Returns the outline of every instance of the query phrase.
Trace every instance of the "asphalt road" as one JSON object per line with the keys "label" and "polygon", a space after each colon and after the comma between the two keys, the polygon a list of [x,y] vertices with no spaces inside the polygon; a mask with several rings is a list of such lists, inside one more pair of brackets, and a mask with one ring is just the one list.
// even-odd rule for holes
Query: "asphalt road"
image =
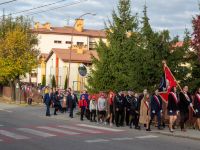
{"label": "asphalt road", "polygon": [[193,140],[162,135],[144,131],[145,130],[139,131],[125,127],[121,128],[109,128],[109,126],[97,125],[94,123],[90,123],[87,121],[80,122],[77,118],[71,119],[68,116],[68,114],[60,114],[57,116],[48,117],[44,116],[45,107],[24,107],[13,105],[9,105],[0,103],[0,150],[169,150],[200,150],[200,142],[197,140]]}

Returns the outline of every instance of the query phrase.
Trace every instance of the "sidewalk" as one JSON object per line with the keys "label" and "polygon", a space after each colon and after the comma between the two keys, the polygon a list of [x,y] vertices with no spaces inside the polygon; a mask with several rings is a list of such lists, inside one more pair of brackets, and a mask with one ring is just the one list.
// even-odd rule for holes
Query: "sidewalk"
{"label": "sidewalk", "polygon": [[186,138],[197,140],[200,140],[200,131],[198,130],[191,129],[187,129],[187,131],[185,132],[183,132],[179,129],[175,129],[174,133],[170,133],[167,127],[165,130],[158,130],[155,128],[154,130],[153,128],[151,132],[154,133],[160,134],[164,135],[177,137]]}

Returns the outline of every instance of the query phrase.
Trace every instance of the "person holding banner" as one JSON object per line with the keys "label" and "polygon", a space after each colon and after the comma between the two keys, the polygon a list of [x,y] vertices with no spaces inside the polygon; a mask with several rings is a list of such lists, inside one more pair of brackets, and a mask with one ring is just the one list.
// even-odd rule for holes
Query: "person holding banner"
{"label": "person holding banner", "polygon": [[197,123],[199,131],[200,131],[200,88],[198,88],[196,94],[195,93],[194,104],[195,116],[197,119]]}
{"label": "person holding banner", "polygon": [[141,102],[140,109],[140,115],[139,122],[142,124],[146,124],[146,131],[151,131],[149,124],[150,124],[150,104],[149,100],[150,102],[149,98],[150,98],[149,94],[146,94],[143,98]]}
{"label": "person holding banner", "polygon": [[153,95],[152,94],[150,103],[151,109],[151,117],[150,124],[151,124],[153,119],[154,119],[155,116],[157,116],[158,124],[158,129],[161,130],[162,130],[161,126],[161,122],[162,106],[162,99],[159,94],[159,90],[157,89]]}
{"label": "person holding banner", "polygon": [[193,109],[192,99],[188,91],[188,86],[184,86],[183,90],[181,91],[179,97],[180,95],[180,101],[179,105],[180,113],[180,123],[181,131],[185,132],[186,131],[184,125],[185,127],[185,123],[189,120],[189,107],[191,107]]}
{"label": "person holding banner", "polygon": [[177,91],[177,89],[175,85],[174,87],[172,87],[170,92],[168,96],[168,104],[167,109],[169,117],[169,128],[170,132],[174,132],[173,127],[173,126],[177,119],[177,116],[179,112],[179,101]]}

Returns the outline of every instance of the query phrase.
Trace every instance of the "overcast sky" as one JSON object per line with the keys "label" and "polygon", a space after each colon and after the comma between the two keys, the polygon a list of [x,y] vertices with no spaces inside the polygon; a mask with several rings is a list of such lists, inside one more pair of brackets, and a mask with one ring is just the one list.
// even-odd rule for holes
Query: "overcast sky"
{"label": "overcast sky", "polygon": [[[85,24],[86,28],[100,29],[104,29],[104,22],[107,21],[107,18],[111,18],[112,9],[116,9],[118,0],[64,0],[66,1],[51,6],[24,13],[22,14],[26,15],[31,13],[49,9],[51,8],[63,6],[69,4],[73,2],[82,1],[81,3],[75,5],[69,6],[54,10],[33,15],[34,21],[38,21],[42,23],[49,22],[54,26],[64,26],[68,24],[68,21],[70,17],[69,25],[73,25],[74,18],[78,17],[82,14],[89,12],[96,13],[96,16],[89,15],[84,17],[86,21]],[[182,36],[184,32],[185,28],[187,28],[192,32],[192,27],[191,23],[192,17],[199,13],[198,0],[146,0],[148,8],[148,13],[150,20],[150,22],[154,30],[159,30],[166,29],[170,30],[171,35],[174,36],[178,35]],[[7,14],[25,10],[28,9],[55,2],[59,1],[61,0],[18,0],[10,4],[0,5],[1,10],[5,9],[5,13]],[[140,16],[144,15],[142,13],[145,2],[145,0],[132,0],[131,5],[133,14],[137,12]],[[0,3],[8,1],[9,0],[0,0]]]}

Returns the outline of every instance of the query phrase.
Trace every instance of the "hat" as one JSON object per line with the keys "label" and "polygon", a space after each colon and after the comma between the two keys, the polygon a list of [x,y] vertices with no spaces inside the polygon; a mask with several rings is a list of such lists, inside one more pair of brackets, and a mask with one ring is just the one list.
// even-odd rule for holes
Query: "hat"
{"label": "hat", "polygon": [[93,94],[92,99],[96,99],[96,96],[94,95]]}

